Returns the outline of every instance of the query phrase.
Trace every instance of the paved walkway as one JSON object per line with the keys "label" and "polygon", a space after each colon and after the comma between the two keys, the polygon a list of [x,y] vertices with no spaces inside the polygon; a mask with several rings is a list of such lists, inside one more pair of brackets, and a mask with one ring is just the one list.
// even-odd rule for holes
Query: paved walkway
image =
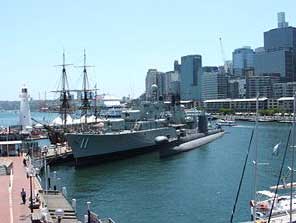
{"label": "paved walkway", "polygon": [[[0,222],[15,223],[31,223],[31,217],[30,210],[28,206],[29,205],[30,189],[30,183],[29,179],[27,179],[26,175],[26,171],[24,167],[22,162],[23,158],[21,157],[9,157],[13,163],[13,176],[0,176]],[[22,204],[20,193],[23,187],[26,191],[27,197],[26,205]]]}

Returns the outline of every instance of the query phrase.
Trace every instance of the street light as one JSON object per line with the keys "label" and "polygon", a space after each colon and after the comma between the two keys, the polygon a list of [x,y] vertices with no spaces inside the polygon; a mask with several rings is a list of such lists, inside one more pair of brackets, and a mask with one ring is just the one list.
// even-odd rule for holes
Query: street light
{"label": "street light", "polygon": [[29,176],[30,180],[30,210],[32,214],[33,212],[33,199],[32,184],[32,177],[34,176],[34,172],[35,172],[33,167],[31,166],[33,165],[30,165],[27,171],[28,171],[27,174]]}
{"label": "street light", "polygon": [[87,210],[88,214],[88,223],[90,223],[90,206],[91,202],[89,201],[87,202],[87,206],[88,212]]}
{"label": "street light", "polygon": [[53,173],[53,178],[54,183],[53,186],[54,184],[53,188],[55,192],[57,190],[56,186],[57,180],[57,173],[55,170]]}
{"label": "street light", "polygon": [[62,218],[64,215],[64,210],[60,208],[59,208],[55,210],[55,215],[58,221],[58,223],[60,223],[62,219]]}

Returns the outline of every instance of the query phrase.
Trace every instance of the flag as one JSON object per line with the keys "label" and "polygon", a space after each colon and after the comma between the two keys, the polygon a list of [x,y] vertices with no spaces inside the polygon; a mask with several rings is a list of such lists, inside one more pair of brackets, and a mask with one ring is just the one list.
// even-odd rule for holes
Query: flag
{"label": "flag", "polygon": [[281,143],[279,143],[275,145],[273,149],[272,155],[277,156],[278,155],[279,147]]}

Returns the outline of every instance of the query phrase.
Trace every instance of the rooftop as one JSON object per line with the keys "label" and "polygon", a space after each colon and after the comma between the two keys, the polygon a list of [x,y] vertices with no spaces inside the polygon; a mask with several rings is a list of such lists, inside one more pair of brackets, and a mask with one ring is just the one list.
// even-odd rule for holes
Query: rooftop
{"label": "rooftop", "polygon": [[292,97],[282,97],[277,100],[279,101],[292,101],[295,99]]}
{"label": "rooftop", "polygon": [[[213,99],[203,101],[206,103],[210,103],[221,102],[221,103],[226,102],[252,102],[256,101],[256,98],[242,99],[232,99],[229,98],[225,99]],[[257,100],[259,101],[264,101],[269,99],[265,97],[264,97],[262,97]]]}

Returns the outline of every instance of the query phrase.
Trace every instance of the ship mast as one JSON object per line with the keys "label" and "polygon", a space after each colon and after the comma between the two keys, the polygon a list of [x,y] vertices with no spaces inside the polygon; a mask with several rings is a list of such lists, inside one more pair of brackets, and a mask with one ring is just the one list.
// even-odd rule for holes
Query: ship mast
{"label": "ship mast", "polygon": [[94,106],[95,106],[94,109],[95,121],[97,124],[97,115],[98,111],[97,106],[97,83],[95,86],[95,91]]}
{"label": "ship mast", "polygon": [[94,89],[89,89],[89,83],[87,71],[86,67],[92,67],[94,66],[86,65],[86,52],[84,48],[84,65],[82,66],[77,66],[83,68],[83,81],[82,92],[82,96],[81,101],[82,101],[80,109],[81,111],[81,117],[85,116],[84,117],[85,124],[87,124],[87,118],[88,112],[91,108],[90,99],[90,92]]}
{"label": "ship mast", "polygon": [[293,200],[293,186],[292,186],[294,182],[294,171],[295,151],[295,128],[296,106],[296,92],[294,92],[293,109],[293,115],[292,132],[292,151],[291,168],[291,177],[290,200],[290,222],[292,222],[293,218],[292,220]]}
{"label": "ship mast", "polygon": [[56,65],[62,67],[62,79],[61,77],[62,86],[61,90],[54,92],[59,92],[60,94],[60,103],[61,101],[60,108],[60,114],[62,117],[62,119],[64,127],[66,127],[67,121],[67,116],[70,109],[70,104],[69,102],[71,98],[70,93],[68,81],[66,70],[66,66],[73,65],[71,64],[66,64],[65,61],[65,52],[63,52],[63,64],[59,65]]}
{"label": "ship mast", "polygon": [[258,123],[259,99],[259,94],[258,92],[256,99],[256,108],[255,125],[255,129],[254,127],[255,135],[255,140],[254,138],[255,144],[255,157],[253,162],[254,166],[254,198],[253,215],[253,219],[254,223],[256,223],[256,215],[257,197],[257,190],[256,192],[258,177]]}

